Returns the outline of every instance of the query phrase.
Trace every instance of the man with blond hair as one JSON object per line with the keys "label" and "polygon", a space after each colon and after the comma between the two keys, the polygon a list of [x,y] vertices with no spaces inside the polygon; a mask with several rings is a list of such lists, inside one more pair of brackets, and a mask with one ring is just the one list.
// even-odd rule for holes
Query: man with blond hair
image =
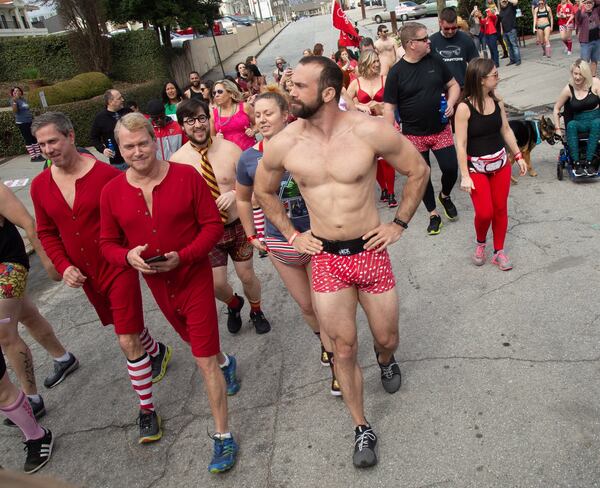
{"label": "man with blond hair", "polygon": [[119,121],[115,128],[116,141],[130,169],[106,185],[101,196],[101,253],[113,266],[130,267],[142,273],[161,311],[185,342],[189,343],[196,363],[202,375],[216,430],[211,437],[214,441],[214,455],[208,467],[210,472],[219,473],[231,469],[235,462],[238,448],[228,428],[228,421],[225,374],[232,395],[239,390],[235,374],[236,362],[234,357],[221,354],[211,269],[207,255],[224,233],[219,213],[208,187],[198,172],[192,167],[157,159],[155,134],[150,122],[142,114],[129,114]]}

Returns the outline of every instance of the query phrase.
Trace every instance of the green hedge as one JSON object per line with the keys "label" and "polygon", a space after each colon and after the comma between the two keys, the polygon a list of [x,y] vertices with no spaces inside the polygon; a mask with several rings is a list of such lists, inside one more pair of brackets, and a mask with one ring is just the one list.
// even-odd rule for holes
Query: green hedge
{"label": "green hedge", "polygon": [[[65,34],[0,40],[0,81],[16,81],[30,78],[27,71],[36,68],[47,83],[71,78],[81,71],[69,45],[69,35]],[[143,82],[158,78],[163,79],[167,77],[167,65],[165,55],[153,30],[139,30],[116,35],[111,38],[112,68],[108,75],[113,79],[134,83]]]}
{"label": "green hedge", "polygon": [[[92,123],[97,113],[104,108],[103,97],[99,96],[92,99],[54,106],[49,110],[63,112],[69,116],[74,124],[76,136],[76,143],[80,146],[90,146],[91,142],[89,137]],[[0,157],[9,157],[25,153],[24,143],[19,130],[14,122],[13,112],[0,112]],[[144,112],[147,102],[160,96],[163,83],[162,78],[122,91],[126,100],[135,100]],[[39,114],[40,110],[35,110],[34,114]]]}
{"label": "green hedge", "polygon": [[41,103],[38,92],[43,91],[49,106],[53,106],[82,100],[86,100],[102,94],[108,89],[112,87],[112,83],[110,79],[102,73],[97,72],[81,73],[69,80],[59,82],[53,85],[34,89],[28,93],[28,98],[30,106],[34,108],[41,108]]}
{"label": "green hedge", "polygon": [[0,42],[0,80],[10,81],[29,78],[25,71],[32,68],[38,68],[41,78],[50,82],[70,78],[77,74],[78,70],[77,65],[70,51],[68,35],[52,35],[48,36],[30,37],[10,39],[3,38]]}
{"label": "green hedge", "polygon": [[111,78],[136,83],[159,78],[164,80],[167,76],[167,70],[165,56],[154,31],[150,30],[138,30],[116,35],[111,39],[112,61]]}

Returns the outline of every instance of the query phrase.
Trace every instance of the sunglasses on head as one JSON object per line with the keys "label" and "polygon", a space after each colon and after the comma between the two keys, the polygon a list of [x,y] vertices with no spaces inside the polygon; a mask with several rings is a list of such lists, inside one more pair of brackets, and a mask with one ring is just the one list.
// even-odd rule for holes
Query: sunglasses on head
{"label": "sunglasses on head", "polygon": [[219,94],[219,95],[225,93],[225,90],[221,89],[215,89],[217,90],[213,90],[212,94],[214,95],[212,96]]}

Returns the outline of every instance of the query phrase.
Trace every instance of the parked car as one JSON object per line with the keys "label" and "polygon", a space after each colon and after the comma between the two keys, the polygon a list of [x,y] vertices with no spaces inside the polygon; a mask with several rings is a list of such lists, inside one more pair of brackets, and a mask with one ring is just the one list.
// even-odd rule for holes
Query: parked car
{"label": "parked car", "polygon": [[[405,21],[410,18],[417,19],[426,15],[426,7],[418,4],[412,1],[399,2],[395,10],[397,20]],[[377,23],[389,22],[391,18],[389,11],[384,11],[373,16],[373,20]]]}
{"label": "parked car", "polygon": [[175,32],[171,32],[171,46],[174,47],[183,47],[183,43],[186,41],[194,39],[194,35],[192,34],[184,34],[186,35],[179,34]]}
{"label": "parked car", "polygon": [[231,20],[233,22],[238,25],[250,26],[254,25],[255,21],[253,18],[249,17],[240,16],[232,15],[225,15],[227,16],[223,16],[223,18]]}
{"label": "parked car", "polygon": [[[425,7],[426,7],[426,11],[425,16],[438,16],[437,5],[437,0],[426,0],[420,4]],[[451,7],[458,8],[458,0],[446,0],[446,7]]]}

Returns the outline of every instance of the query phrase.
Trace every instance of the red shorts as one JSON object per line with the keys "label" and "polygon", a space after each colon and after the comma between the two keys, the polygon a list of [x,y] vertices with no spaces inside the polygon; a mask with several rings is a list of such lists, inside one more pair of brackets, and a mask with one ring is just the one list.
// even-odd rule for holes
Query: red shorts
{"label": "red shorts", "polygon": [[376,294],[383,293],[396,287],[389,255],[387,250],[380,252],[366,250],[359,253],[345,256],[323,252],[312,257],[312,287],[315,292],[322,293],[334,292],[354,286],[360,291]]}
{"label": "red shorts", "polygon": [[407,134],[404,134],[406,138],[410,140],[419,152],[426,152],[430,150],[439,150],[454,145],[451,126],[449,123],[441,132],[434,134],[423,136]]}
{"label": "red shorts", "polygon": [[291,266],[304,266],[310,262],[311,256],[307,254],[302,254],[297,252],[294,247],[287,242],[274,237],[265,236],[265,244],[269,253],[276,259],[284,264]]}
{"label": "red shorts", "polygon": [[85,293],[98,315],[103,325],[114,324],[115,334],[140,334],[144,328],[144,323],[142,298],[138,272],[132,269],[126,269],[120,273],[109,284],[102,284],[101,292],[88,277],[83,287]]}
{"label": "red shorts", "polygon": [[169,273],[163,273],[159,275],[145,275],[146,280],[157,303],[166,318],[182,339],[190,345],[194,357],[210,357],[220,353],[220,345],[216,304],[213,286],[212,271],[207,259],[192,265],[180,267]]}

